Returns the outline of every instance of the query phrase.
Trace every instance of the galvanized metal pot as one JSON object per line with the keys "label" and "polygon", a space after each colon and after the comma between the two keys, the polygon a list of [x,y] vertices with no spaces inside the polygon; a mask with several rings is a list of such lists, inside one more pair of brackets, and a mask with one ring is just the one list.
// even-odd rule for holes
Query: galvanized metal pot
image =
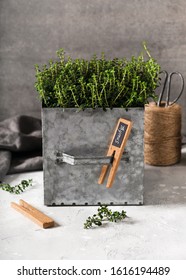
{"label": "galvanized metal pot", "polygon": [[[143,204],[143,185],[144,163],[143,141],[144,119],[144,112],[143,108],[131,108],[127,110],[120,108],[109,109],[105,112],[102,108],[94,109],[85,109],[83,112],[73,108],[66,109],[58,108],[42,108],[43,136],[43,157],[44,161],[43,165],[44,171],[44,201],[45,205],[92,205],[105,204],[124,205],[128,204],[136,205]],[[133,121],[133,127],[126,146],[122,160],[120,162],[112,188],[106,188],[106,182],[99,186],[98,181],[102,165],[108,161],[106,154],[117,122],[120,117]]]}

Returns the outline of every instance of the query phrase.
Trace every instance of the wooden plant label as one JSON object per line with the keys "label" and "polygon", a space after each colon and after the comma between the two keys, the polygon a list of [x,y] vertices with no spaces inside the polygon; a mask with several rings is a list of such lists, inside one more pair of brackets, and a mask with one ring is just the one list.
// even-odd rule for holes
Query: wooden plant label
{"label": "wooden plant label", "polygon": [[15,203],[16,202],[11,202],[11,207],[12,207],[16,210],[24,215],[40,226],[45,229],[45,228],[49,228],[54,226],[54,220],[49,217],[40,211],[29,204],[25,201],[21,199],[20,198],[19,204]]}
{"label": "wooden plant label", "polygon": [[[126,143],[130,134],[130,133],[132,126],[132,122],[128,120],[121,118],[118,121],[112,140],[107,153],[107,156],[113,156],[113,159],[111,167],[106,186],[108,188],[112,187],[119,164],[120,161],[123,154]],[[108,164],[102,166],[101,173],[98,182],[98,184],[103,184],[105,178],[110,165]]]}

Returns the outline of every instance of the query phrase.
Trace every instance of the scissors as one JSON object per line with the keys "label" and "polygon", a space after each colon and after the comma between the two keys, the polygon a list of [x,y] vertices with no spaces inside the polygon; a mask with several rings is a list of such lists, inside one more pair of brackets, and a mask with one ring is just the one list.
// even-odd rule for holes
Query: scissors
{"label": "scissors", "polygon": [[[178,100],[181,96],[183,92],[184,86],[184,80],[182,74],[178,72],[171,72],[169,75],[167,71],[164,70],[160,72],[163,73],[165,77],[163,87],[158,99],[157,106],[161,106],[162,99],[165,93],[165,89],[167,84],[167,91],[165,103],[165,107],[171,106],[178,101]],[[171,84],[172,76],[174,75],[178,75],[181,81],[181,83],[182,87],[180,92],[176,98],[171,102],[170,101],[170,94]]]}

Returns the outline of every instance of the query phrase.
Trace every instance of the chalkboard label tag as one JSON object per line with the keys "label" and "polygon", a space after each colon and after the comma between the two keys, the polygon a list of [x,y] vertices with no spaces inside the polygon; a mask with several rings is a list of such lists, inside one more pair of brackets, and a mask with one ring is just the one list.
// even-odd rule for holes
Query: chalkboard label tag
{"label": "chalkboard label tag", "polygon": [[120,148],[126,132],[127,130],[128,125],[126,123],[120,122],[117,129],[112,145],[117,147]]}

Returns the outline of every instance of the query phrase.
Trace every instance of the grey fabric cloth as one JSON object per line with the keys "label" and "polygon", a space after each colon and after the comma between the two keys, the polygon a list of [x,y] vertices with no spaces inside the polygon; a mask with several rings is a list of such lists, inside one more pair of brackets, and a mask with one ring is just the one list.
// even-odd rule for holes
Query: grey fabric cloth
{"label": "grey fabric cloth", "polygon": [[0,181],[2,181],[6,174],[9,174],[22,172],[38,170],[42,170],[42,141],[41,124],[41,120],[30,116],[20,115],[0,122]]}

